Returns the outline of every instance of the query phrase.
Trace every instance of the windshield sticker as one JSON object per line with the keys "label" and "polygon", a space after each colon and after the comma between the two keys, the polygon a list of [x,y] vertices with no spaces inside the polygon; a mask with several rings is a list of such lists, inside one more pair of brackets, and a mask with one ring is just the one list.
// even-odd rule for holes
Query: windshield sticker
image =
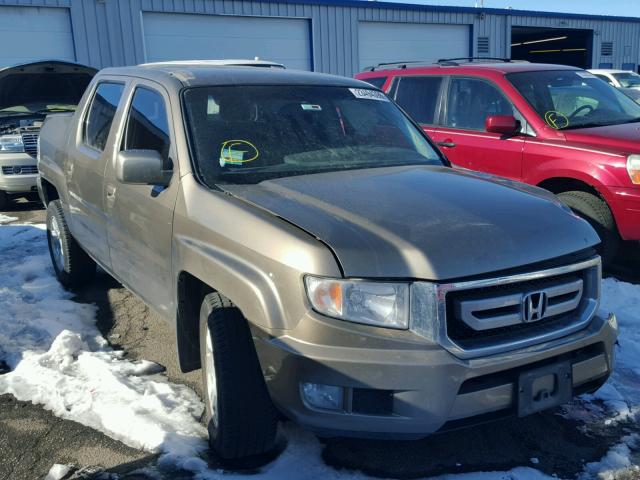
{"label": "windshield sticker", "polygon": [[320,105],[303,103],[304,104],[301,104],[302,109],[306,111],[322,111],[322,107]]}
{"label": "windshield sticker", "polygon": [[594,76],[592,73],[585,71],[578,71],[575,73],[579,76],[583,78],[595,78],[595,74]]}
{"label": "windshield sticker", "polygon": [[358,99],[366,99],[371,100],[384,101],[388,102],[389,100],[387,96],[383,93],[377,90],[354,88],[349,88],[350,92]]}
{"label": "windshield sticker", "polygon": [[222,143],[219,162],[221,167],[225,167],[227,165],[241,165],[256,160],[260,155],[258,150],[251,142],[244,140],[229,140]]}
{"label": "windshield sticker", "polygon": [[545,122],[550,126],[555,129],[562,129],[567,127],[570,123],[568,117],[561,113],[557,111],[547,111],[544,116]]}

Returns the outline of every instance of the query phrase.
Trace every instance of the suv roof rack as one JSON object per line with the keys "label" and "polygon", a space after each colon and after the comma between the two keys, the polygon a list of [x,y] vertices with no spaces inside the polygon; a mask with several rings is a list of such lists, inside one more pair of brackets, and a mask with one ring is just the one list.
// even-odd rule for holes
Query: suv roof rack
{"label": "suv roof rack", "polygon": [[438,59],[437,64],[446,65],[451,65],[455,66],[461,63],[472,63],[475,61],[484,61],[500,63],[530,63],[525,60],[516,60],[508,58],[496,57],[457,57],[459,58]]}
{"label": "suv roof rack", "polygon": [[458,66],[462,63],[471,63],[475,61],[497,62],[510,63],[530,63],[525,60],[516,60],[507,58],[491,57],[460,57],[458,58],[439,59],[435,62],[427,60],[401,61],[395,62],[379,63],[378,65],[365,67],[364,71],[373,71],[385,69],[390,69],[394,68],[405,69],[409,66],[428,65]]}

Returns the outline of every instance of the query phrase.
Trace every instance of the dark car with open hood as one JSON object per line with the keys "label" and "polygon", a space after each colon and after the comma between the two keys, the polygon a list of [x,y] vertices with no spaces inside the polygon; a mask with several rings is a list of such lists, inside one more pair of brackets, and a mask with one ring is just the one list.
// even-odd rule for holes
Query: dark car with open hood
{"label": "dark car with open hood", "polygon": [[0,210],[6,208],[11,198],[28,195],[37,195],[36,182],[38,172],[36,162],[39,132],[45,118],[48,114],[74,111],[87,86],[97,71],[93,68],[73,63],[54,60],[47,60],[0,69]]}
{"label": "dark car with open hood", "polygon": [[524,416],[568,402],[574,395],[597,390],[611,374],[617,330],[616,317],[599,315],[601,264],[595,248],[599,241],[596,231],[548,191],[488,175],[453,169],[421,129],[381,91],[359,80],[307,72],[289,71],[274,63],[233,61],[152,64],[103,70],[93,79],[74,116],[48,116],[41,133],[40,192],[47,209],[47,232],[53,268],[64,286],[86,285],[99,264],[175,326],[179,361],[184,372],[201,368],[210,444],[224,460],[263,454],[273,447],[280,413],[318,434],[412,438],[512,414]]}

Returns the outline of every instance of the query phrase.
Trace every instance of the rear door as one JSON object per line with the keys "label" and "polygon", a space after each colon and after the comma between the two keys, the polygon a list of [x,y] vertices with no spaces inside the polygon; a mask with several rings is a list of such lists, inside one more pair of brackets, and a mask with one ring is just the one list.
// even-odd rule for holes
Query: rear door
{"label": "rear door", "polygon": [[104,198],[104,178],[105,166],[114,154],[113,144],[116,134],[112,126],[117,115],[126,84],[120,79],[103,77],[95,86],[92,96],[83,114],[76,136],[71,141],[68,150],[69,155],[65,164],[69,195],[70,225],[73,234],[82,246],[96,259],[106,267],[110,265],[107,241],[107,222]]}
{"label": "rear door", "polygon": [[452,76],[449,81],[443,104],[442,124],[432,136],[454,166],[490,173],[517,180],[521,180],[524,143],[524,136],[507,136],[487,132],[485,128],[485,119],[492,115],[512,115],[524,123],[523,118],[511,103],[495,84],[484,79]]}
{"label": "rear door", "polygon": [[174,156],[174,137],[170,117],[171,108],[169,96],[162,86],[151,81],[139,80],[126,95],[128,99],[117,142],[116,151],[143,150],[154,150],[160,153],[164,161],[164,170],[174,170],[172,178],[168,187],[126,184],[118,182],[115,177],[115,154],[107,167],[106,182],[106,200],[108,216],[108,240],[113,271],[122,282],[161,313],[169,317],[172,310],[173,286],[171,267],[171,256],[173,213],[179,186],[178,166],[171,161]]}
{"label": "rear door", "polygon": [[436,133],[436,125],[440,110],[440,96],[443,84],[444,76],[402,76],[395,79],[390,92],[396,101],[416,122],[420,124],[424,131],[431,137]]}

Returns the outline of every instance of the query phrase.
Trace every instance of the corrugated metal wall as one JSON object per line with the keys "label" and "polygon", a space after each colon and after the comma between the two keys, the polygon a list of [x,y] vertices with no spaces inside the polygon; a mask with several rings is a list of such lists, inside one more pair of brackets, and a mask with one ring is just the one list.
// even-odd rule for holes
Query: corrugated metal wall
{"label": "corrugated metal wall", "polygon": [[[162,12],[299,17],[311,19],[314,70],[352,76],[358,69],[358,22],[365,21],[465,24],[472,26],[472,53],[477,55],[477,37],[489,37],[489,55],[503,57],[510,55],[511,26],[532,26],[589,29],[594,31],[593,64],[595,68],[602,62],[612,63],[617,69],[624,63],[638,64],[640,57],[640,22],[618,20],[614,21],[588,18],[513,15],[452,10],[416,8],[388,8],[364,3],[360,6],[315,3],[238,0],[0,0],[0,5],[49,6],[70,9],[77,61],[99,67],[141,63],[145,61],[142,16],[143,11]],[[603,41],[614,41],[613,56],[601,57],[600,46]]]}

